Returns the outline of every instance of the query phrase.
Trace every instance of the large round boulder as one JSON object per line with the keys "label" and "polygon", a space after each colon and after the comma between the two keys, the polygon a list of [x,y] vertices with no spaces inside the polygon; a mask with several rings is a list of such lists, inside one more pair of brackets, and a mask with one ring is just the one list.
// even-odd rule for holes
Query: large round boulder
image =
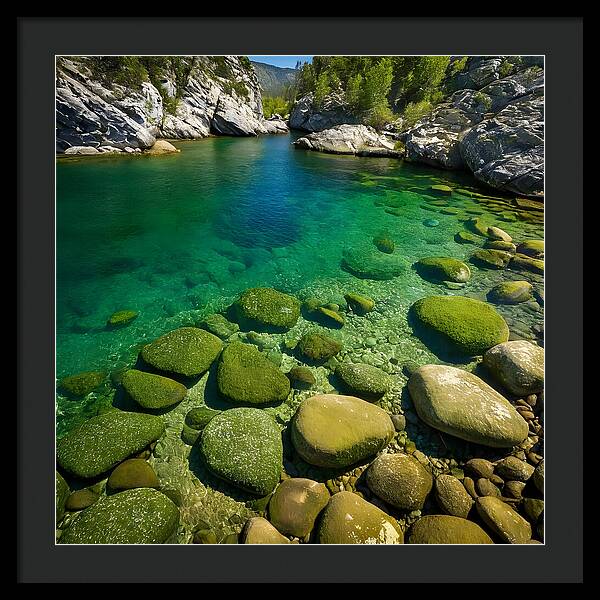
{"label": "large round boulder", "polygon": [[468,266],[463,262],[454,258],[442,257],[430,257],[419,260],[415,265],[417,272],[426,279],[432,279],[442,281],[450,281],[460,283],[467,282],[471,276],[471,272]]}
{"label": "large round boulder", "polygon": [[243,292],[234,305],[239,319],[250,324],[258,329],[265,328],[272,328],[278,330],[287,330],[295,325],[300,315],[301,304],[297,299],[291,296],[270,288],[252,288]]}
{"label": "large round boulder", "polygon": [[408,544],[492,544],[493,542],[489,535],[477,524],[464,518],[448,515],[428,515],[419,519],[411,528],[408,537]]}
{"label": "large round boulder", "polygon": [[391,383],[390,376],[380,369],[372,365],[357,363],[358,364],[342,363],[336,368],[335,373],[340,379],[346,391],[360,397],[368,399],[377,399],[382,397],[390,387]]}
{"label": "large round boulder", "polygon": [[158,488],[160,483],[151,465],[142,458],[135,458],[126,460],[117,466],[112,472],[108,479],[107,486],[113,490],[122,490],[140,488]]}
{"label": "large round boulder", "polygon": [[388,280],[397,276],[406,271],[408,264],[402,256],[396,253],[390,254],[386,254],[379,251],[371,246],[354,246],[344,250],[342,262],[342,268],[358,278],[377,280]]}
{"label": "large round boulder", "polygon": [[530,300],[532,297],[533,286],[527,281],[507,281],[499,284],[493,287],[488,293],[487,297],[489,301],[499,304],[516,304]]}
{"label": "large round boulder", "polygon": [[187,389],[184,385],[169,378],[133,369],[123,373],[121,383],[126,392],[141,406],[148,409],[159,409],[167,407],[180,402],[184,399],[187,393]]}
{"label": "large round boulder", "polygon": [[324,362],[331,358],[340,352],[342,348],[342,344],[336,340],[318,332],[313,331],[304,334],[298,343],[297,348],[300,357],[313,363],[319,363]]}
{"label": "large round boulder", "polygon": [[484,523],[505,542],[513,544],[521,544],[526,543],[531,539],[532,533],[531,526],[529,522],[506,503],[494,496],[477,497],[476,504],[477,512]]}

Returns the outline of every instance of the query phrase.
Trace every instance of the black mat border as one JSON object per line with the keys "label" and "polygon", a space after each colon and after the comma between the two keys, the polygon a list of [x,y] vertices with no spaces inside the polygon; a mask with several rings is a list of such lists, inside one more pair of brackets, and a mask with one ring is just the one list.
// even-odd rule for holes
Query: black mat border
{"label": "black mat border", "polygon": [[[339,19],[275,18],[99,18],[17,19],[18,41],[18,357],[18,568],[18,582],[228,582],[578,582],[582,580],[582,122],[583,19],[503,18],[343,18]],[[191,546],[97,547],[54,546],[52,537],[54,513],[53,439],[54,400],[54,54],[546,54],[546,288],[546,427],[548,464],[546,470],[546,545],[475,547],[387,547],[303,546],[281,547]]]}

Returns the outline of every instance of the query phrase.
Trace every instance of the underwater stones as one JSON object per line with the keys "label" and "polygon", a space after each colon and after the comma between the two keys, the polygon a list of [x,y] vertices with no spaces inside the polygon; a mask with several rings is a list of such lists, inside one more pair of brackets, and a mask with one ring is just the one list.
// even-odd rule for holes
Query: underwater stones
{"label": "underwater stones", "polygon": [[353,247],[344,249],[342,261],[342,268],[358,278],[378,280],[389,280],[399,275],[407,269],[407,263],[399,254],[387,254],[380,252],[374,248],[360,247]]}
{"label": "underwater stones", "polygon": [[135,458],[126,460],[118,465],[112,472],[108,479],[107,485],[114,490],[122,490],[138,488],[155,488],[159,487],[160,483],[151,465],[141,458]]}
{"label": "underwater stones", "polygon": [[497,240],[507,242],[509,243],[512,242],[512,237],[508,233],[501,229],[497,227],[493,226],[489,226],[487,230],[487,236],[492,240]]}
{"label": "underwater stones", "polygon": [[99,494],[90,489],[84,488],[85,489],[78,490],[70,494],[66,501],[65,508],[70,511],[79,511],[89,507],[93,504],[100,498]]}
{"label": "underwater stones", "polygon": [[370,312],[374,309],[375,303],[372,299],[355,293],[348,293],[344,295],[345,299],[352,311],[359,315],[363,315]]}
{"label": "underwater stones", "polygon": [[323,512],[317,532],[317,542],[323,544],[401,544],[404,540],[403,532],[396,520],[374,505],[366,501],[356,494],[344,491],[334,495]]}
{"label": "underwater stones", "polygon": [[122,310],[114,313],[108,318],[107,323],[108,327],[118,327],[125,326],[129,324],[138,317],[139,313],[137,311],[127,310]]}
{"label": "underwater stones", "polygon": [[158,544],[166,542],[175,531],[179,522],[179,509],[167,496],[156,490],[149,488],[138,488],[102,498],[83,511],[63,534],[60,541],[67,544]]}
{"label": "underwater stones", "polygon": [[383,454],[377,457],[369,467],[366,473],[366,481],[369,488],[374,494],[389,504],[397,508],[409,511],[422,509],[425,501],[432,488],[433,482],[431,474],[412,456],[400,453],[394,454]]}
{"label": "underwater stones", "polygon": [[243,292],[234,305],[239,318],[248,321],[258,328],[273,328],[277,330],[287,330],[295,325],[300,315],[300,302],[295,298],[271,288],[252,288]]}
{"label": "underwater stones", "polygon": [[366,364],[353,364],[345,363],[337,366],[335,373],[341,380],[346,391],[354,394],[359,397],[370,399],[377,399],[382,397],[390,387],[391,381],[389,375],[380,369],[374,366]]}
{"label": "underwater stones", "polygon": [[446,215],[456,215],[460,214],[460,210],[456,208],[452,207],[445,207],[440,210],[440,213]]}
{"label": "underwater stones", "polygon": [[123,387],[130,396],[141,406],[148,409],[158,409],[170,406],[183,400],[187,393],[187,388],[180,383],[165,377],[133,369],[124,373],[121,380]]}
{"label": "underwater stones", "polygon": [[59,465],[67,472],[82,478],[91,478],[106,472],[124,459],[140,451],[163,434],[165,425],[161,418],[153,415],[113,410],[88,420],[79,427],[70,432],[57,443],[57,457]]}
{"label": "underwater stones", "polygon": [[205,427],[200,438],[200,451],[209,470],[218,477],[243,490],[259,496],[265,496],[273,491],[280,479],[283,456],[281,433],[274,419],[268,414],[259,409],[251,408],[234,408],[223,412],[213,418]]}
{"label": "underwater stones", "polygon": [[310,389],[316,382],[315,376],[309,368],[300,366],[295,366],[287,374],[287,376],[294,388],[299,389]]}
{"label": "underwater stones", "polygon": [[232,402],[257,405],[268,404],[284,401],[290,390],[290,383],[287,377],[263,354],[255,346],[237,342],[233,342],[222,351],[217,370],[217,385],[220,394],[228,400]]}
{"label": "underwater stones", "polygon": [[209,423],[211,419],[223,411],[212,409],[206,406],[192,408],[186,415],[185,420],[185,424],[189,427],[200,432]]}
{"label": "underwater stones", "polygon": [[284,536],[268,521],[262,517],[253,517],[247,521],[242,532],[241,538],[242,544],[291,544],[290,540]]}
{"label": "underwater stones", "polygon": [[384,253],[390,254],[394,253],[395,245],[394,241],[387,237],[383,236],[378,236],[373,239],[374,246],[380,251]]}
{"label": "underwater stones", "polygon": [[341,343],[323,334],[316,332],[309,332],[304,334],[298,343],[297,348],[300,355],[305,358],[317,363],[326,361],[340,352],[342,348]]}
{"label": "underwater stones", "polygon": [[521,254],[516,254],[510,262],[510,268],[519,271],[526,271],[544,275],[544,261],[539,259],[532,258]]}
{"label": "underwater stones", "polygon": [[430,257],[419,260],[415,263],[415,267],[418,273],[427,278],[443,281],[449,281],[463,283],[469,280],[471,275],[469,267],[461,261],[456,259],[445,257]]}
{"label": "underwater stones", "polygon": [[231,322],[222,315],[217,313],[215,313],[205,318],[200,324],[200,326],[223,340],[227,339],[239,331],[239,324]]}
{"label": "underwater stones", "polygon": [[501,283],[493,287],[487,294],[487,299],[491,302],[499,304],[517,304],[523,302],[529,301],[532,297],[533,286],[528,281],[511,281]]}
{"label": "underwater stones", "polygon": [[544,254],[544,240],[527,240],[517,245],[517,253],[534,258],[543,258]]}
{"label": "underwater stones", "polygon": [[473,505],[473,500],[466,490],[462,483],[454,476],[446,474],[441,474],[436,479],[434,493],[438,504],[444,513],[457,517],[465,518],[466,519]]}
{"label": "underwater stones", "polygon": [[485,353],[483,363],[494,377],[498,381],[510,392],[517,396],[525,396],[542,391],[544,386],[544,349],[526,340],[517,340],[503,343],[492,348]]}
{"label": "underwater stones", "polygon": [[319,307],[317,311],[321,317],[326,323],[329,326],[338,328],[343,326],[345,322],[344,316],[338,312],[325,307]]}
{"label": "underwater stones", "polygon": [[468,355],[477,355],[498,344],[507,341],[509,336],[508,326],[500,314],[490,305],[481,301],[460,296],[430,296],[417,301],[411,306],[411,311],[421,324],[441,335],[445,339],[453,344],[461,351]]}
{"label": "underwater stones", "polygon": [[158,370],[176,374],[188,377],[199,376],[207,371],[222,349],[222,343],[220,339],[211,333],[195,327],[181,327],[162,336],[142,349],[141,355],[144,361]]}
{"label": "underwater stones", "polygon": [[491,269],[504,269],[512,259],[512,255],[509,253],[504,251],[491,249],[481,249],[474,252],[470,259],[475,264],[480,267]]}
{"label": "underwater stones", "polygon": [[477,524],[464,518],[448,515],[426,515],[413,524],[408,535],[408,544],[492,544],[493,542],[487,533]]}
{"label": "underwater stones", "polygon": [[429,219],[426,219],[422,222],[424,226],[429,227],[435,227],[439,226],[439,221],[435,219],[431,218],[427,218]]}
{"label": "underwater stones", "polygon": [[472,233],[465,231],[460,231],[454,235],[454,239],[457,243],[462,244],[472,244],[476,245],[480,243],[480,239]]}
{"label": "underwater stones", "polygon": [[474,374],[457,368],[441,365],[425,365],[414,372],[409,379],[408,388],[418,415],[424,422],[434,428],[464,440],[491,447],[506,448],[518,445],[526,439],[529,431],[528,424],[506,399]]}
{"label": "underwater stones", "polygon": [[507,252],[514,254],[516,251],[516,246],[512,242],[508,242],[500,240],[487,240],[484,244],[484,248],[488,249],[499,250]]}
{"label": "underwater stones", "polygon": [[100,386],[105,381],[105,376],[104,372],[94,371],[84,372],[66,377],[60,380],[59,385],[60,390],[71,396],[80,397],[86,396]]}
{"label": "underwater stones", "polygon": [[311,532],[318,516],[329,502],[330,495],[325,485],[309,479],[299,478],[292,478],[284,481],[278,486],[269,503],[269,516],[273,525],[283,534],[303,538]]}
{"label": "underwater stones", "polygon": [[55,475],[55,491],[56,513],[56,522],[58,523],[62,518],[64,514],[66,501],[70,494],[70,490],[68,485],[60,473],[56,470]]}
{"label": "underwater stones", "polygon": [[375,454],[387,445],[394,435],[394,426],[387,412],[380,408],[356,397],[332,394],[314,395],[303,401],[298,408],[292,421],[291,438],[296,451],[308,463],[316,466],[337,468],[346,467]]}
{"label": "underwater stones", "polygon": [[477,511],[480,517],[485,524],[504,541],[513,544],[522,544],[527,542],[531,539],[532,533],[531,526],[527,520],[525,519],[507,504],[498,498],[493,496],[486,496],[476,499],[476,505]]}
{"label": "underwater stones", "polygon": [[195,444],[200,434],[200,430],[195,429],[190,427],[184,423],[181,434],[181,440],[186,444],[192,446]]}
{"label": "underwater stones", "polygon": [[489,226],[483,222],[479,217],[473,217],[466,221],[465,225],[469,231],[483,237],[488,237],[488,230]]}
{"label": "underwater stones", "polygon": [[452,193],[452,189],[450,186],[444,185],[433,185],[429,188],[434,194],[441,195],[451,195]]}

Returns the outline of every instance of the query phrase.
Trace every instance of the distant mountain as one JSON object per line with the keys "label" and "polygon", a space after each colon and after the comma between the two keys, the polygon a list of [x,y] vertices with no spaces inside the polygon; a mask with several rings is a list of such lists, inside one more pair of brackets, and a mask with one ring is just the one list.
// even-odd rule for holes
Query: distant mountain
{"label": "distant mountain", "polygon": [[251,61],[251,63],[254,67],[261,89],[264,95],[271,96],[282,96],[286,86],[294,82],[297,74],[297,70],[290,68],[283,68],[264,63]]}

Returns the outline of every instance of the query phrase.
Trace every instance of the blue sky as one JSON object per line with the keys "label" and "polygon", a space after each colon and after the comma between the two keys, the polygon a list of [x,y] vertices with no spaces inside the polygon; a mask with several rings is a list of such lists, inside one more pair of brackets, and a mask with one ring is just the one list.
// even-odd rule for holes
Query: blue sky
{"label": "blue sky", "polygon": [[280,67],[294,68],[298,60],[305,62],[311,62],[313,57],[312,56],[282,55],[250,55],[249,59],[253,61],[266,63]]}

